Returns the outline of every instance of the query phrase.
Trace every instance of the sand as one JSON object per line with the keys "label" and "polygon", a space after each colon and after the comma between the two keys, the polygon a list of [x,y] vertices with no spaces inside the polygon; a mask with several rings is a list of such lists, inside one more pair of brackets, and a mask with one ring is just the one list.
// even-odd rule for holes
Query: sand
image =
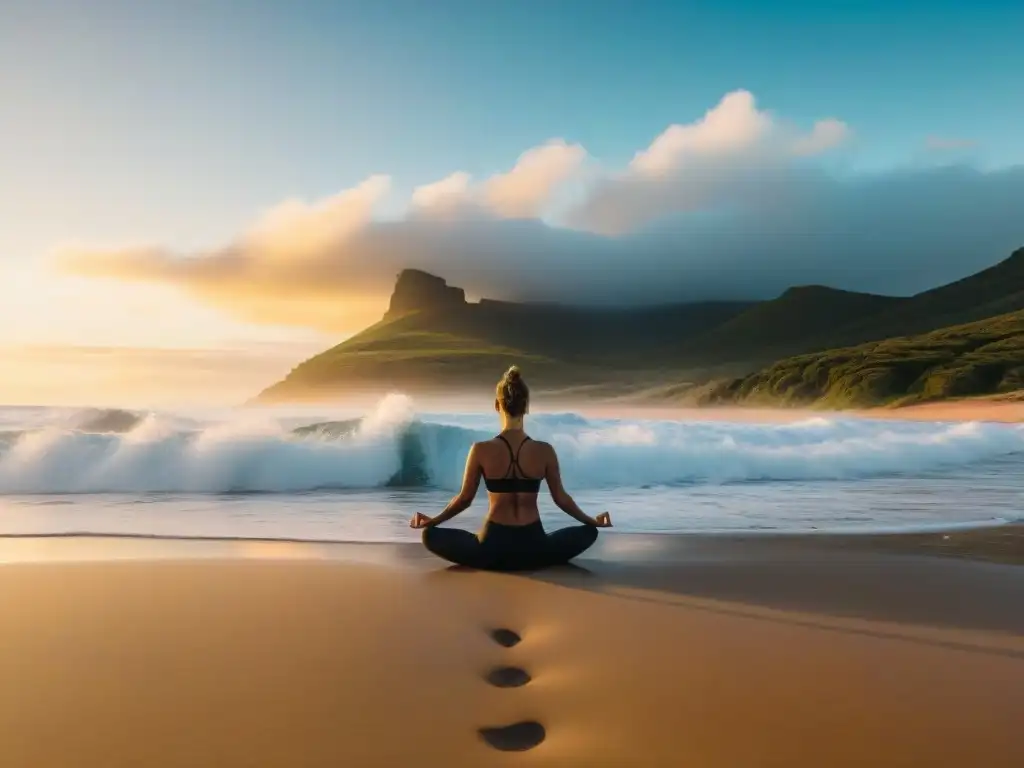
{"label": "sand", "polygon": [[1024,567],[922,555],[909,539],[894,552],[867,543],[838,547],[827,537],[640,537],[603,536],[594,560],[579,561],[583,567],[521,576],[448,570],[414,546],[340,546],[81,540],[8,540],[0,552],[0,764],[7,767],[391,766],[1018,766],[1024,764]]}
{"label": "sand", "polygon": [[[810,418],[831,417],[849,418],[860,417],[879,419],[941,421],[982,421],[1012,423],[1024,423],[1024,396],[998,396],[945,401],[900,407],[884,407],[835,411],[818,408],[744,406],[714,406],[700,407],[675,405],[658,402],[639,404],[594,401],[574,403],[571,410],[594,418],[645,419],[746,422],[751,423],[786,423]],[[563,409],[554,406],[537,410],[559,411]]]}
{"label": "sand", "polygon": [[935,421],[984,421],[1014,423],[1024,422],[1024,398],[994,397],[972,399],[943,401],[891,409],[873,409],[863,412],[867,416],[875,418],[888,418]]}

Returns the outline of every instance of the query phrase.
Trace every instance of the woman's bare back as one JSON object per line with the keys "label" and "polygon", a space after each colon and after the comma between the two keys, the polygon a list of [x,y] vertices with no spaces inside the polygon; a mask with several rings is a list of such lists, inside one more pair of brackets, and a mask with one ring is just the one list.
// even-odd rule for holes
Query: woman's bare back
{"label": "woman's bare back", "polygon": [[[547,476],[548,458],[552,451],[551,445],[531,439],[520,430],[505,432],[501,436],[476,444],[482,473],[484,481],[510,478],[542,480]],[[487,519],[505,525],[525,525],[539,521],[538,492],[488,491],[489,507]]]}

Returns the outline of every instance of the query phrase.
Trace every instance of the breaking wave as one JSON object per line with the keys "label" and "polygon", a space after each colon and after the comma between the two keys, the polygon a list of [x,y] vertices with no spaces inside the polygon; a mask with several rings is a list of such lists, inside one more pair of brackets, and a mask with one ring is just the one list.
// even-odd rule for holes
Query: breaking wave
{"label": "breaking wave", "polygon": [[[0,435],[0,494],[301,492],[328,489],[365,489],[388,486],[458,488],[469,444],[494,434],[488,419],[463,415],[417,416],[408,397],[390,396],[363,418],[314,422],[295,427],[264,416],[234,414],[231,418],[208,424],[177,417],[117,410],[85,412],[40,420],[29,428],[17,429],[7,420]],[[955,424],[820,418],[787,424],[761,424],[689,421],[589,420],[574,414],[543,414],[531,418],[531,433],[556,445],[568,487],[583,489],[786,480],[805,481],[920,474],[997,459],[1024,451],[1024,427],[984,423]]]}

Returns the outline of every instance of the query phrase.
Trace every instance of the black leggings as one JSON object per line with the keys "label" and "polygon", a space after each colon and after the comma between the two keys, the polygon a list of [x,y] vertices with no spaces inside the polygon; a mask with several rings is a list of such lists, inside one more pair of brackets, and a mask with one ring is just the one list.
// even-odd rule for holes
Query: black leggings
{"label": "black leggings", "polygon": [[487,521],[479,536],[463,529],[430,527],[423,530],[423,543],[430,552],[453,563],[485,570],[531,570],[564,563],[579,555],[593,544],[598,536],[598,528],[588,525],[579,525],[561,529],[547,534],[539,520],[528,525],[512,526]]}

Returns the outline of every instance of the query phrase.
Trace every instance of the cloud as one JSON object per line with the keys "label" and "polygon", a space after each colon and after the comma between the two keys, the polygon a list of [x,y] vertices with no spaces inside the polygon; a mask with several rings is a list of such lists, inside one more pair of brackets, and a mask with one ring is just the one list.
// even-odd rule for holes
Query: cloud
{"label": "cloud", "polygon": [[421,213],[445,216],[466,215],[474,210],[501,218],[534,218],[543,214],[545,206],[561,185],[573,177],[586,159],[587,152],[578,144],[571,145],[560,139],[555,139],[522,153],[511,170],[491,177],[478,185],[473,185],[469,174],[459,171],[440,180],[417,188],[412,195],[412,205]]}
{"label": "cloud", "polygon": [[462,171],[458,171],[438,181],[415,188],[412,197],[412,203],[414,207],[422,209],[455,209],[469,203],[471,199],[470,189],[471,175]]}
{"label": "cloud", "polygon": [[368,224],[371,220],[375,205],[386,195],[390,188],[390,177],[382,175],[370,177],[355,187],[318,202],[310,204],[300,200],[285,201],[266,212],[241,239],[239,246],[257,260],[289,260],[315,257]]}
{"label": "cloud", "polygon": [[674,124],[657,137],[646,150],[637,153],[629,167],[630,171],[639,174],[657,175],[678,170],[685,165],[687,158],[694,156],[716,156],[748,150],[763,140],[773,126],[769,116],[757,111],[752,93],[737,91],[727,95],[699,121],[685,125]]}
{"label": "cloud", "polygon": [[[246,320],[268,323],[334,330],[347,327],[352,318],[363,318],[377,307],[377,300],[369,297],[385,273],[378,273],[371,266],[353,270],[345,282],[346,299],[341,303],[338,284],[325,284],[320,277],[327,257],[371,225],[373,210],[391,188],[389,176],[371,176],[354,187],[312,204],[297,199],[283,202],[260,215],[251,227],[230,244],[213,252],[183,255],[162,247],[132,247],[109,250],[65,245],[57,251],[57,265],[65,272],[78,275],[127,281],[166,283],[180,286],[211,306],[225,307]],[[372,254],[362,254],[362,258],[372,260]]]}
{"label": "cloud", "polygon": [[798,155],[816,155],[839,146],[849,138],[851,132],[848,126],[843,122],[834,118],[829,118],[815,123],[810,134],[796,138],[793,143],[793,152]]}
{"label": "cloud", "polygon": [[[244,239],[217,250],[198,254],[183,254],[161,248],[133,248],[106,250],[72,247],[60,248],[56,254],[56,266],[63,272],[81,276],[132,282],[151,282],[177,286],[205,304],[224,309],[243,320],[271,325],[295,326],[335,332],[352,331],[381,313],[382,293],[395,276],[395,265],[377,260],[372,251],[349,252],[345,245],[358,235],[352,233],[349,237],[326,244],[321,251],[290,260],[278,257],[279,251],[247,247]],[[302,241],[305,233],[298,231],[295,238]]]}
{"label": "cloud", "polygon": [[932,135],[925,138],[925,144],[926,148],[932,151],[947,151],[961,149],[968,149],[976,146],[977,142],[971,139],[964,138],[946,137]]}
{"label": "cloud", "polygon": [[670,126],[645,149],[637,154],[624,172],[608,175],[599,181],[585,202],[567,217],[571,226],[612,235],[628,232],[673,215],[711,210],[740,203],[757,205],[764,177],[791,168],[798,159],[818,155],[840,145],[851,133],[845,124],[833,117],[817,122],[808,134],[758,108],[752,93],[740,90],[725,95],[718,104],[694,123]]}
{"label": "cloud", "polygon": [[[389,191],[388,177],[378,176],[320,202],[291,201],[262,214],[251,227],[223,247],[200,253],[180,253],[165,247],[60,250],[57,263],[65,271],[92,277],[173,284],[197,299],[251,321],[311,327],[334,332],[352,331],[381,317],[397,271],[410,266],[435,272],[474,295],[580,303],[649,303],[703,299],[770,298],[793,284],[820,283],[852,289],[903,295],[955,279],[993,263],[1024,243],[1024,166],[988,172],[965,166],[901,169],[869,174],[836,173],[822,162],[821,155],[840,146],[852,133],[841,120],[826,117],[804,130],[757,107],[752,94],[736,90],[692,123],[671,125],[620,169],[603,168],[579,145],[556,139],[522,153],[510,170],[476,181],[462,171],[415,189],[405,214],[387,221],[374,216],[375,207]],[[558,214],[559,190],[574,183],[575,205]]]}

